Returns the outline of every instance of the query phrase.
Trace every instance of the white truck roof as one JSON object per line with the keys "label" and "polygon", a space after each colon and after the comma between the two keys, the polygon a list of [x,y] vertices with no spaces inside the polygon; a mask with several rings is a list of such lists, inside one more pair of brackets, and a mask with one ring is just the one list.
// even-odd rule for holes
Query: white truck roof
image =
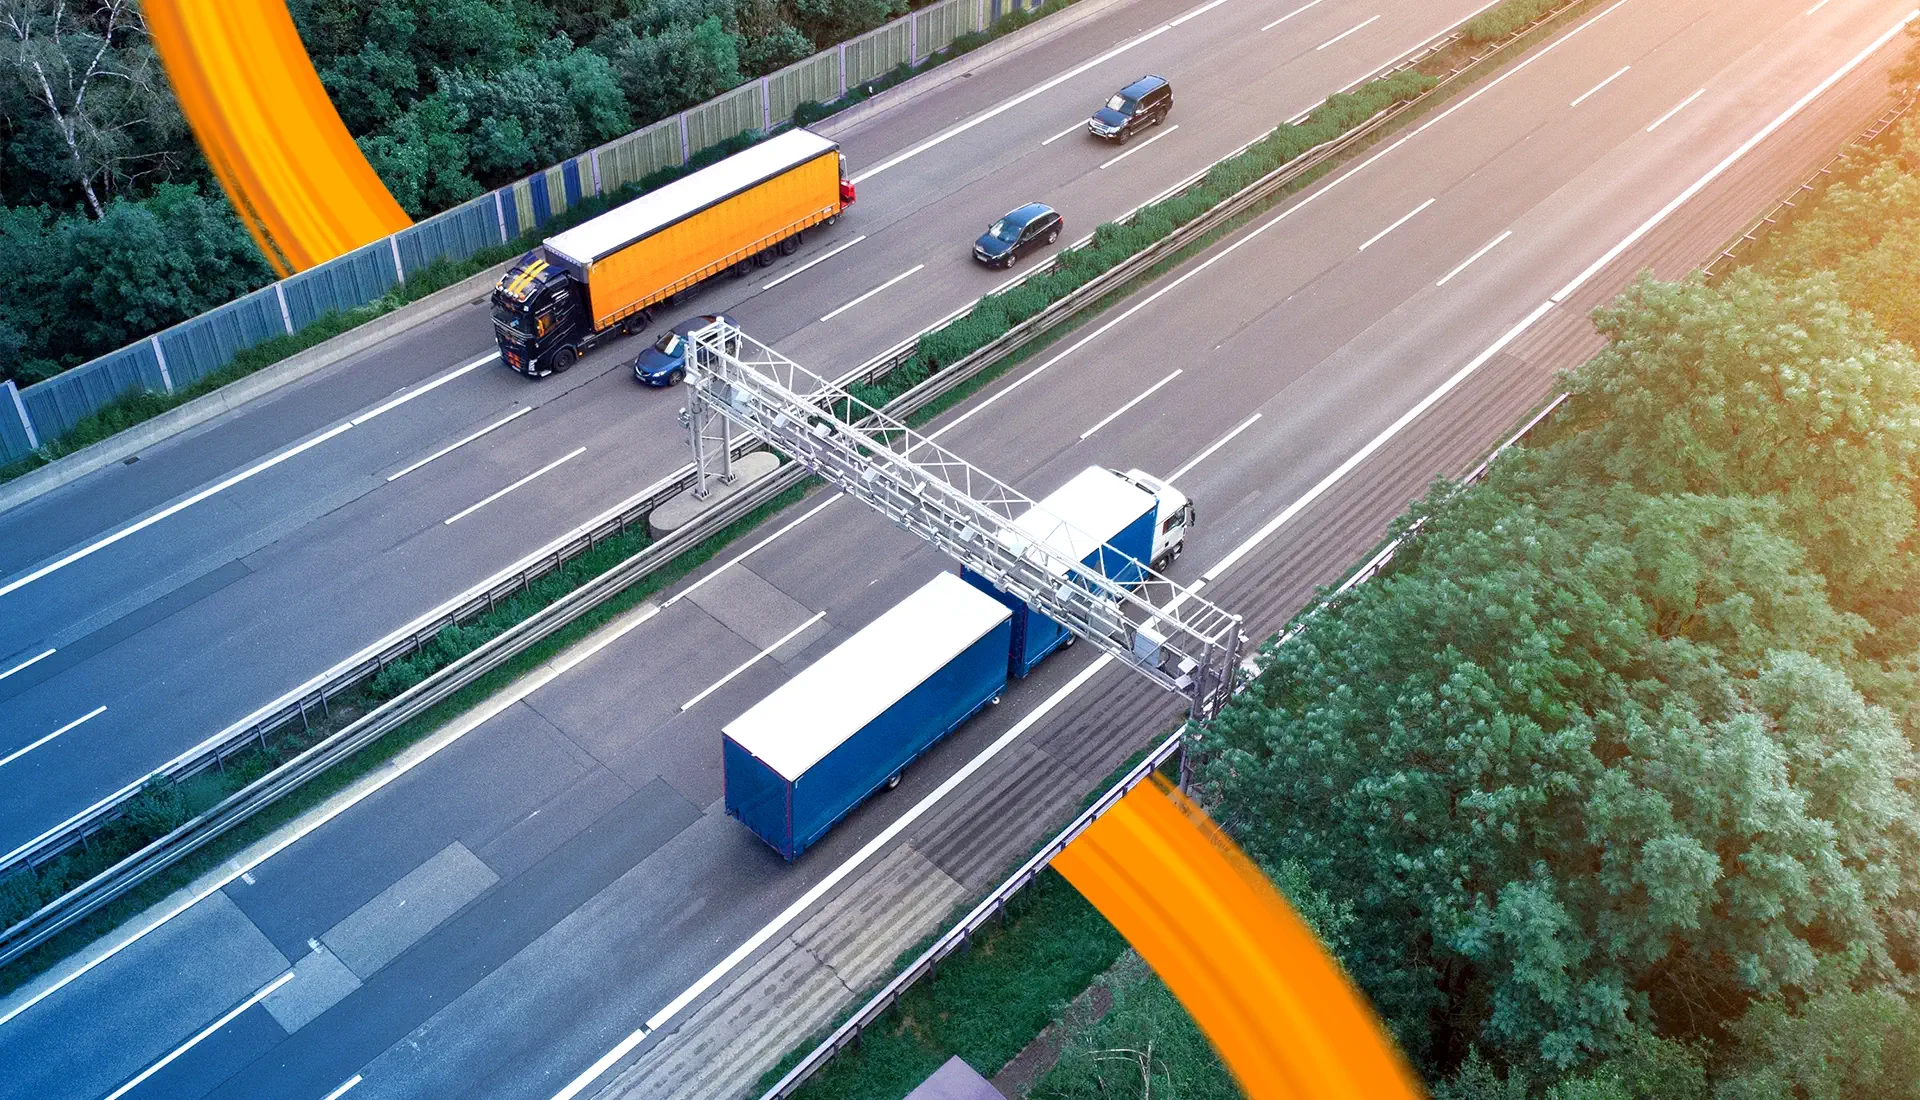
{"label": "white truck roof", "polygon": [[725,734],[788,781],[795,780],[861,728],[1012,615],[1006,607],[953,574],[944,571],[723,727]]}
{"label": "white truck roof", "polygon": [[[1154,496],[1106,468],[1092,465],[1014,520],[1014,527],[1034,543],[1045,545],[1079,563],[1157,504]],[[1026,548],[1022,545],[1014,547],[1017,553]]]}
{"label": "white truck roof", "polygon": [[544,247],[584,269],[592,263],[652,233],[735,194],[838,148],[836,143],[803,129],[793,129],[757,144],[683,178],[663,186],[544,241]]}

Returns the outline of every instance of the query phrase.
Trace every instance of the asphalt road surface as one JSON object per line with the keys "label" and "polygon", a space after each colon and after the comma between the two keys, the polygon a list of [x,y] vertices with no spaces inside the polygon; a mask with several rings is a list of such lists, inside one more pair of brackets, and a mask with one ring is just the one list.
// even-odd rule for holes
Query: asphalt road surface
{"label": "asphalt road surface", "polygon": [[[676,393],[639,388],[625,371],[639,341],[615,341],[563,375],[532,383],[497,363],[484,304],[474,304],[154,451],[0,516],[0,674],[0,730],[0,854],[12,851],[684,464],[689,458]],[[1072,240],[1446,31],[1488,0],[1150,0],[1128,0],[1100,8],[1065,31],[839,132],[861,195],[851,214],[780,265],[699,293],[683,311],[725,310],[789,354],[830,375],[851,368],[1009,279],[972,262],[971,242],[1001,212],[1034,199],[1062,210]],[[1117,150],[1074,128],[1116,87],[1151,69],[1175,82],[1175,113],[1156,132]]]}
{"label": "asphalt road surface", "polygon": [[[954,881],[978,891],[1057,823],[1031,811],[1046,790],[1076,798],[1178,714],[1174,702],[1078,648],[1053,658],[790,868],[720,810],[719,727],[946,564],[859,505],[822,494],[722,561],[548,667],[475,721],[458,724],[147,935],[8,1000],[0,1021],[1,1096],[324,1097],[358,1077],[350,1096],[551,1096],[635,1028],[660,1029],[632,1054],[672,1039],[672,1009],[721,960],[1001,737],[1018,729],[1004,767],[960,784],[907,836]],[[1671,276],[1687,269],[1876,112],[1899,47],[1891,29],[1911,8],[1877,0],[1740,4],[1620,0],[1531,58],[1212,250],[942,419],[942,442],[1037,496],[1092,462],[1167,472],[1196,500],[1200,525],[1174,573],[1267,634],[1364,551],[1434,474],[1459,472],[1598,343],[1583,315],[1643,266]],[[1375,10],[1328,0],[1337,34]]]}

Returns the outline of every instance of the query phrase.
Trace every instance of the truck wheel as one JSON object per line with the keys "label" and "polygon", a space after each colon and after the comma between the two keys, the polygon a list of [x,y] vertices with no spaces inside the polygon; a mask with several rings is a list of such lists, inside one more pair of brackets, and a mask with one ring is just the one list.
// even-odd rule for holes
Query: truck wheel
{"label": "truck wheel", "polygon": [[751,258],[741,260],[732,266],[730,273],[733,277],[738,278],[744,277],[752,270],[753,260]]}
{"label": "truck wheel", "polygon": [[776,260],[778,253],[775,247],[771,246],[756,254],[754,261],[756,265],[762,268],[771,266]]}
{"label": "truck wheel", "polygon": [[897,788],[901,780],[902,772],[894,772],[887,780],[885,784],[886,789],[891,790]]}
{"label": "truck wheel", "polygon": [[553,354],[550,368],[556,373],[563,373],[576,363],[581,356],[579,351],[572,345],[564,345]]}
{"label": "truck wheel", "polygon": [[1183,543],[1174,545],[1168,557],[1169,564],[1178,559],[1183,549]]}
{"label": "truck wheel", "polygon": [[777,246],[780,255],[791,255],[797,252],[802,242],[800,234],[795,234],[779,242]]}
{"label": "truck wheel", "polygon": [[652,321],[651,311],[647,309],[642,309],[622,320],[620,331],[623,336],[632,336],[648,327]]}
{"label": "truck wheel", "polygon": [[837,224],[840,216],[838,213],[825,218],[821,224],[830,227]]}

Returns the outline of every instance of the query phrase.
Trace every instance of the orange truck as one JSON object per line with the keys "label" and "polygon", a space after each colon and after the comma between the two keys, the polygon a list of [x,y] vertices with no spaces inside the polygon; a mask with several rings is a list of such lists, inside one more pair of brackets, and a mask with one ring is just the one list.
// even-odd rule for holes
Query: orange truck
{"label": "orange truck", "polygon": [[628,334],[647,327],[655,307],[726,271],[739,276],[797,250],[807,229],[834,224],[856,196],[837,142],[794,128],[554,236],[518,259],[498,281],[491,297],[495,335],[506,365],[533,378],[568,370],[590,347],[613,333]]}

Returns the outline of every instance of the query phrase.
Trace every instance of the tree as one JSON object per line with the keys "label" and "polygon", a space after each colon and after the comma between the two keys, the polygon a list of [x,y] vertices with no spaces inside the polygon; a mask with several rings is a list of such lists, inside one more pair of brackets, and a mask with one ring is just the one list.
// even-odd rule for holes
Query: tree
{"label": "tree", "polygon": [[27,156],[57,187],[76,189],[92,217],[103,217],[105,199],[137,178],[157,171],[164,175],[182,166],[181,122],[146,38],[145,25],[133,0],[0,0],[0,57],[18,89],[8,111],[10,127],[21,127],[11,145]]}
{"label": "tree", "polygon": [[451,111],[465,114],[472,172],[495,185],[521,174],[575,155],[594,143],[609,140],[625,131],[629,119],[627,105],[608,60],[594,52],[576,49],[565,38],[557,37],[542,43],[534,56],[514,67],[483,77],[459,71],[436,73],[436,81]]}
{"label": "tree", "polygon": [[808,38],[817,43],[839,42],[880,25],[908,10],[907,0],[793,0],[794,23]]}
{"label": "tree", "polygon": [[1283,647],[1268,649],[1266,673],[1213,724],[1207,780],[1222,817],[1257,859],[1300,858],[1313,885],[1354,903],[1348,966],[1415,1057],[1444,1071],[1478,1042],[1504,1061],[1554,1076],[1621,1051],[1641,1027],[1676,1037],[1703,1036],[1753,999],[1822,980],[1821,963],[1849,959],[1854,978],[1905,982],[1918,945],[1905,918],[1920,888],[1920,814],[1904,784],[1916,761],[1886,711],[1866,705],[1839,670],[1800,651],[1758,652],[1770,636],[1819,643],[1855,628],[1820,599],[1820,580],[1790,541],[1755,529],[1775,505],[1639,497],[1627,489],[1534,491],[1553,458],[1415,510],[1426,524],[1402,565],[1348,594]]}
{"label": "tree", "polygon": [[1714,1091],[1715,1100],[1848,1100],[1870,1097],[1880,1100],[1920,1100],[1920,1009],[1888,989],[1836,991],[1819,995],[1792,1009],[1777,998],[1757,1005],[1730,1029],[1733,1037],[1729,1071]]}
{"label": "tree", "polygon": [[1579,477],[1620,481],[1646,492],[1748,496],[1778,501],[1784,522],[1848,609],[1866,610],[1882,592],[1905,589],[1911,569],[1905,550],[1915,530],[1916,463],[1920,463],[1920,370],[1910,349],[1888,341],[1868,316],[1850,309],[1826,276],[1784,283],[1741,272],[1716,289],[1695,280],[1669,284],[1642,277],[1595,319],[1610,343],[1602,353],[1571,376],[1575,433],[1565,448]]}
{"label": "tree", "polygon": [[440,94],[416,102],[381,134],[359,139],[358,144],[397,202],[416,219],[453,206],[481,194],[481,186],[468,174],[468,139],[461,131],[467,120],[465,111]]}
{"label": "tree", "polygon": [[740,85],[742,79],[737,39],[726,31],[718,16],[710,16],[694,26],[673,25],[643,33],[625,22],[596,42],[596,48],[611,58],[632,109],[639,118],[654,121]]}

